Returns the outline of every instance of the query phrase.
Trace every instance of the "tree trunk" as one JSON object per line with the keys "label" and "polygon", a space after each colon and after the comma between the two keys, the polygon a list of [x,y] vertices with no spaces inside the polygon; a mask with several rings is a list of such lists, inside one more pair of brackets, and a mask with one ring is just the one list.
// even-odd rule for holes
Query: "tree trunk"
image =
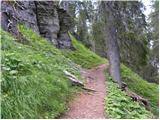
{"label": "tree trunk", "polygon": [[122,84],[120,74],[120,55],[117,39],[118,39],[117,35],[116,22],[117,19],[116,18],[117,10],[115,10],[115,2],[113,1],[107,1],[109,2],[104,2],[102,3],[104,7],[105,14],[107,15],[105,17],[106,21],[105,19],[106,24],[105,28],[106,38],[105,37],[107,44],[106,43],[107,47],[107,53],[110,65],[110,74],[115,82],[117,82],[121,88]]}

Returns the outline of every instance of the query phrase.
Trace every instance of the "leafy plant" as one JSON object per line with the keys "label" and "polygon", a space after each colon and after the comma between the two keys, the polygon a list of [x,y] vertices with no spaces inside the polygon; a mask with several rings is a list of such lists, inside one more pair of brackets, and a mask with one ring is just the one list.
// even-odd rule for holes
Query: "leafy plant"
{"label": "leafy plant", "polygon": [[119,119],[143,119],[152,118],[153,116],[151,112],[147,111],[144,107],[139,105],[139,103],[132,101],[130,97],[128,97],[124,91],[122,91],[119,89],[117,84],[112,82],[109,76],[107,74],[107,79],[109,79],[109,81],[107,81],[107,95],[105,99],[105,109],[106,113],[110,118]]}
{"label": "leafy plant", "polygon": [[158,85],[154,83],[150,83],[143,79],[137,74],[135,73],[130,69],[124,65],[122,63],[121,68],[121,70],[122,80],[127,83],[127,84],[129,88],[130,89],[136,93],[140,95],[149,100],[151,106],[151,110],[154,115],[158,116],[159,112],[159,106],[158,108],[159,104],[158,106],[159,100],[159,87]]}

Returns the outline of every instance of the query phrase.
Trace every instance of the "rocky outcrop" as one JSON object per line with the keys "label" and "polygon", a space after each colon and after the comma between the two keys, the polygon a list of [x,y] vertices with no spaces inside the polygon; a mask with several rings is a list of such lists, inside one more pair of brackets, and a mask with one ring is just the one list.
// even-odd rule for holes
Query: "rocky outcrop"
{"label": "rocky outcrop", "polygon": [[57,34],[59,33],[60,27],[59,23],[59,19],[57,11],[57,2],[48,1],[44,2],[46,1],[37,1],[35,2],[36,8],[37,22],[39,27],[39,31],[41,35],[49,40],[55,45],[57,46],[58,45],[57,40]]}
{"label": "rocky outcrop", "polygon": [[60,26],[60,30],[58,34],[58,44],[59,46],[57,47],[63,48],[67,47],[68,49],[71,45],[71,41],[69,35],[68,37],[68,32],[72,27],[73,29],[73,20],[72,20],[70,15],[65,13],[67,12],[63,9],[62,8],[58,8],[59,22]]}
{"label": "rocky outcrop", "polygon": [[38,28],[37,24],[36,15],[34,11],[35,10],[35,6],[34,2],[30,1],[26,2],[18,1],[17,2],[13,1],[2,1],[1,6],[1,15],[2,15],[1,20],[1,22],[2,20],[1,25],[3,29],[12,33],[15,35],[18,35],[17,24],[22,24],[26,25],[26,26],[31,28],[36,32],[38,32]]}
{"label": "rocky outcrop", "polygon": [[23,24],[31,28],[36,32],[47,39],[53,44],[59,48],[71,48],[71,42],[68,32],[72,27],[73,26],[73,22],[70,16],[67,12],[67,11],[62,8],[59,7],[58,2],[54,1],[2,1],[1,6],[1,25],[4,30],[10,32],[16,36],[20,34],[18,31],[17,26],[19,24]]}

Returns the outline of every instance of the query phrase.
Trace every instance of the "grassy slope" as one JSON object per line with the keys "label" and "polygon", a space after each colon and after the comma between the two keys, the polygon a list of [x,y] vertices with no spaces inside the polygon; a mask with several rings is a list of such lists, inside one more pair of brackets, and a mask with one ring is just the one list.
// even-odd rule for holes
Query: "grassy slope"
{"label": "grassy slope", "polygon": [[149,83],[141,78],[141,77],[125,66],[123,65],[121,65],[121,70],[122,80],[127,83],[128,87],[133,91],[138,94],[148,99],[150,103],[151,107],[151,111],[157,116],[158,116],[159,110],[158,106],[159,98],[159,86],[157,84],[153,83]]}
{"label": "grassy slope", "polygon": [[152,116],[153,116],[151,112],[147,111],[144,107],[139,105],[138,102],[136,102],[132,101],[130,97],[128,97],[124,91],[122,91],[119,89],[117,84],[112,82],[111,77],[110,78],[107,74],[107,95],[105,101],[105,110],[109,118],[120,119],[143,119],[152,118]]}
{"label": "grassy slope", "polygon": [[50,44],[45,40],[30,30],[25,28],[21,26],[20,30],[28,41],[29,41],[29,45],[24,45],[16,42],[16,40],[9,34],[3,31],[1,31],[2,48],[1,52],[2,58],[2,73],[1,88],[2,86],[1,95],[1,117],[4,118],[54,118],[58,116],[65,111],[67,102],[75,89],[73,89],[67,79],[64,75],[63,70],[67,70],[76,75],[79,76],[79,71],[75,64],[68,59],[63,56],[61,52]]}
{"label": "grassy slope", "polygon": [[85,68],[91,68],[101,64],[106,63],[106,60],[105,59],[100,57],[93,52],[88,49],[78,41],[71,35],[70,36],[72,40],[73,47],[76,49],[72,51],[70,50],[65,50],[63,51],[64,55],[72,60],[76,63],[80,65]]}
{"label": "grassy slope", "polygon": [[[2,117],[11,118],[37,118],[42,117],[40,118],[48,117],[53,118],[57,116],[65,110],[66,102],[72,90],[69,86],[65,77],[62,71],[66,69],[77,75],[79,75],[77,68],[73,67],[75,66],[71,61],[66,58],[67,57],[83,67],[90,68],[106,62],[106,60],[100,57],[86,48],[72,36],[71,36],[73,44],[75,50],[73,51],[66,50],[62,52],[66,57],[63,56],[59,50],[55,48],[40,37],[33,33],[32,31],[21,28],[21,30],[26,37],[32,43],[29,45],[22,45],[14,42],[12,37],[8,37],[7,33],[2,32],[2,65],[4,65],[2,69],[3,76],[2,81]],[[122,65],[122,78],[128,85],[130,89],[139,94],[149,99],[151,103],[152,107],[152,112],[156,114],[158,109],[157,105],[158,101],[158,86],[155,84],[151,84],[145,81],[136,74],[126,67]],[[23,67],[17,68],[16,71],[12,70],[12,67],[15,69],[15,63],[17,67],[17,61],[20,67],[22,63]],[[22,97],[21,94],[25,94]],[[14,64],[12,66],[12,61]]]}

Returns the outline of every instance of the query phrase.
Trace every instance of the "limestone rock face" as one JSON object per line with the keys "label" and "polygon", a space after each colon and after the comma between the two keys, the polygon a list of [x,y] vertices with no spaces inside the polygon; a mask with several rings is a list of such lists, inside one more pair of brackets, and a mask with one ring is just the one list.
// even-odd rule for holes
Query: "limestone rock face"
{"label": "limestone rock face", "polygon": [[72,27],[73,25],[73,21],[69,14],[68,15],[67,11],[62,8],[59,7],[58,2],[54,1],[2,1],[1,6],[1,27],[6,31],[10,32],[14,35],[19,35],[19,33],[17,27],[18,24],[23,24],[26,26],[31,28],[36,32],[50,41],[51,43],[59,48],[71,48],[71,41],[68,32]]}
{"label": "limestone rock face", "polygon": [[1,6],[1,14],[2,18],[1,16],[2,21],[1,25],[3,29],[12,33],[15,35],[18,35],[17,24],[22,24],[26,25],[26,26],[31,28],[36,32],[38,32],[38,28],[37,24],[36,15],[34,9],[35,11],[35,6],[34,2],[30,1],[26,2],[18,1],[14,2],[16,1],[2,1]]}
{"label": "limestone rock face", "polygon": [[39,27],[39,31],[41,35],[49,40],[55,45],[57,46],[58,45],[57,40],[57,34],[59,33],[60,27],[59,23],[59,19],[57,11],[57,6],[56,2],[48,1],[36,1],[35,4],[36,2],[37,22]]}
{"label": "limestone rock face", "polygon": [[73,29],[73,20],[72,20],[70,15],[69,14],[65,14],[67,13],[66,10],[62,9],[63,8],[58,8],[59,22],[60,26],[60,30],[58,34],[58,44],[59,46],[57,47],[64,48],[70,48],[71,46],[71,40],[68,34],[68,32],[72,27]]}

